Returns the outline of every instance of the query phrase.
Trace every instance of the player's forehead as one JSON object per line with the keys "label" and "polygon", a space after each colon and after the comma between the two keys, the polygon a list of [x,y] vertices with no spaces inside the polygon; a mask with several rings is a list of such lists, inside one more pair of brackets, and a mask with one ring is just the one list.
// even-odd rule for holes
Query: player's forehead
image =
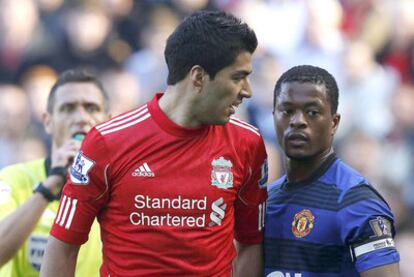
{"label": "player's forehead", "polygon": [[55,92],[55,99],[54,104],[55,108],[67,104],[93,104],[104,107],[104,98],[103,93],[97,85],[92,82],[69,82],[58,87]]}
{"label": "player's forehead", "polygon": [[328,94],[325,84],[316,84],[309,82],[294,82],[286,82],[281,85],[280,92],[278,95],[276,100],[278,105],[295,104],[301,104],[305,105],[309,103],[318,103],[323,106],[325,105],[329,105]]}
{"label": "player's forehead", "polygon": [[221,70],[222,73],[239,74],[243,74],[247,75],[251,73],[252,71],[252,54],[247,51],[243,51],[237,55],[233,63],[225,67]]}

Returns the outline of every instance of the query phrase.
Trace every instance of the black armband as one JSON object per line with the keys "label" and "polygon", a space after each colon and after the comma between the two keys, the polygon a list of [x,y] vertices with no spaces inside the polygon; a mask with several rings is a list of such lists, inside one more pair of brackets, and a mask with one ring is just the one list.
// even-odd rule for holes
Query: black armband
{"label": "black armband", "polygon": [[65,181],[67,176],[68,171],[69,170],[65,167],[54,167],[50,169],[48,176],[55,175],[61,176]]}
{"label": "black armband", "polygon": [[49,202],[51,202],[57,199],[57,198],[49,189],[44,186],[42,182],[39,182],[34,189],[33,192],[34,193],[38,192],[39,193]]}

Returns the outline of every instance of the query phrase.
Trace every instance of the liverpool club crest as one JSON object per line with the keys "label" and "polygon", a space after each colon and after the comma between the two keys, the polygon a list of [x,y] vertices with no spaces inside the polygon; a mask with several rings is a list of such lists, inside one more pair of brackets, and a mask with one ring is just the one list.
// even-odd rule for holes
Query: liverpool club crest
{"label": "liverpool club crest", "polygon": [[219,187],[217,188],[225,189],[229,188],[233,186],[232,162],[223,158],[223,157],[218,158],[220,159],[213,160],[211,164],[212,166],[211,179],[212,185]]}

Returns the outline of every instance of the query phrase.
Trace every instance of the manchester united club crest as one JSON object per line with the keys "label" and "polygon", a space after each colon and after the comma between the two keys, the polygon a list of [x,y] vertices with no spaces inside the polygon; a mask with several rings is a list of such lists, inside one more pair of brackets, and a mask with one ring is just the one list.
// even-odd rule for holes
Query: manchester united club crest
{"label": "manchester united club crest", "polygon": [[309,234],[314,225],[314,218],[315,218],[311,211],[307,209],[303,209],[303,210],[295,214],[294,218],[292,222],[292,233],[296,236],[294,237],[300,238],[304,237]]}
{"label": "manchester united club crest", "polygon": [[219,187],[217,188],[225,189],[229,188],[233,186],[232,162],[223,158],[223,157],[218,158],[220,159],[213,160],[211,164],[212,166],[211,179],[212,185]]}

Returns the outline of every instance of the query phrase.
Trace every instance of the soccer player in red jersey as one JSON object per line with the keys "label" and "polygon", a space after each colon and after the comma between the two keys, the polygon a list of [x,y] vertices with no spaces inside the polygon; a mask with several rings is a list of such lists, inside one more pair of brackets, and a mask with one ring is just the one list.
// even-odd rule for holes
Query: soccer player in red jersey
{"label": "soccer player in red jersey", "polygon": [[93,219],[97,217],[101,228],[103,247],[103,262],[100,276],[260,276],[262,272],[262,233],[266,194],[267,168],[265,148],[261,136],[256,128],[232,116],[244,98],[250,98],[252,93],[248,77],[252,70],[251,60],[258,43],[255,34],[249,26],[230,14],[204,11],[195,13],[184,20],[167,40],[165,56],[169,71],[166,93],[156,95],[149,103],[97,126],[91,130],[84,140],[80,151],[74,160],[49,240],[41,272],[43,276],[73,276],[78,247],[88,239],[88,233]]}

